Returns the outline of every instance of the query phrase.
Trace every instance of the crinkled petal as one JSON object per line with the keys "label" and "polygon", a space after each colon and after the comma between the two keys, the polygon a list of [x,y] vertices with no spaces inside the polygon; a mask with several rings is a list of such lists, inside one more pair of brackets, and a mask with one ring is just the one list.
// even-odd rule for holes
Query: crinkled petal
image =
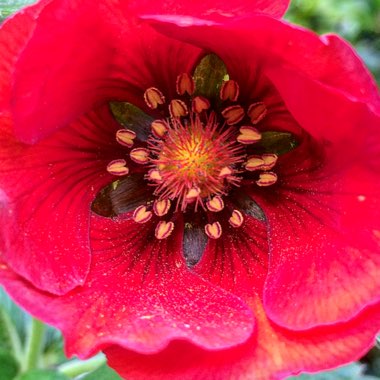
{"label": "crinkled petal", "polygon": [[[21,140],[29,143],[34,142],[75,119],[84,112],[102,103],[112,100],[126,100],[143,108],[143,93],[150,86],[161,88],[167,96],[174,93],[176,77],[182,72],[189,71],[195,65],[201,50],[158,34],[152,28],[128,15],[122,14],[117,3],[110,1],[95,2],[87,0],[62,2],[53,0],[36,16],[32,36],[17,58],[13,80],[12,102],[16,133]],[[7,28],[19,30],[18,17],[9,23]]]}
{"label": "crinkled petal", "polygon": [[7,263],[19,274],[32,282],[35,286],[53,293],[61,294],[84,282],[90,263],[89,236],[89,226],[90,206],[98,191],[113,179],[106,171],[106,165],[112,159],[119,158],[122,153],[115,142],[115,132],[118,128],[117,123],[113,121],[108,108],[104,108],[63,129],[36,145],[30,146],[17,142],[12,134],[10,120],[1,122],[0,149],[0,188],[3,194],[1,211],[2,227],[0,237],[1,250]]}
{"label": "crinkled petal", "polygon": [[248,217],[245,224],[233,234],[223,233],[220,241],[210,242],[200,263],[195,267],[196,271],[213,283],[242,297],[251,307],[257,319],[257,327],[253,336],[244,344],[233,348],[217,352],[204,350],[186,342],[174,341],[166,348],[154,355],[142,355],[116,345],[105,349],[109,365],[125,378],[142,379],[170,379],[199,380],[211,377],[216,380],[236,378],[246,378],[248,373],[255,380],[272,380],[281,379],[289,375],[301,372],[316,372],[359,359],[363,354],[373,346],[380,320],[379,314],[380,304],[368,307],[351,320],[343,323],[336,323],[330,326],[321,326],[305,331],[295,331],[287,330],[268,320],[260,298],[265,273],[264,266],[265,258],[263,254],[266,234],[262,222]]}
{"label": "crinkled petal", "polygon": [[143,355],[115,346],[105,349],[109,365],[119,372],[123,378],[141,380],[148,378],[155,380],[163,379],[176,380],[201,380],[207,378],[218,380],[248,378],[258,380],[280,380],[289,375],[301,372],[314,372],[329,368],[359,359],[363,354],[373,346],[375,336],[378,331],[380,306],[378,305],[368,308],[352,321],[328,327],[316,329],[306,332],[294,332],[283,330],[273,324],[266,318],[261,303],[257,299],[251,302],[258,320],[257,334],[246,343],[236,348],[217,352],[206,351],[184,342],[177,341],[169,345],[165,350],[153,355]]}
{"label": "crinkled petal", "polygon": [[[150,21],[161,32],[173,35],[182,40],[212,51],[224,58],[226,63],[233,62],[238,57],[241,65],[255,65],[258,60],[274,68],[289,66],[308,77],[344,94],[353,100],[366,103],[374,110],[379,112],[380,98],[376,83],[369,73],[362,61],[349,44],[336,35],[319,36],[310,31],[267,16],[255,16],[221,24],[216,23],[212,24],[200,18],[195,18],[185,26],[181,21],[181,17],[168,17],[164,14],[154,16],[142,16]],[[240,44],[235,44],[238,38]]]}
{"label": "crinkled petal", "polygon": [[66,350],[69,355],[74,354],[85,357],[110,344],[117,344],[140,353],[150,354],[163,350],[172,339],[185,339],[205,349],[223,349],[243,343],[251,336],[254,326],[254,319],[250,308],[239,298],[205,281],[187,269],[181,252],[182,232],[178,226],[167,240],[159,240],[154,237],[155,224],[149,223],[141,225],[128,218],[110,219],[92,215],[91,238],[93,259],[90,273],[84,285],[61,297],[42,293],[8,272],[6,268],[0,278],[10,295],[33,314],[62,329],[66,340]]}
{"label": "crinkled petal", "polygon": [[[340,91],[331,88],[306,76],[295,69],[287,67],[283,67],[276,69],[272,67],[267,69],[267,73],[284,101],[289,111],[302,128],[310,133],[315,139],[336,144],[350,145],[352,149],[356,149],[357,144],[363,142],[363,138],[366,134],[366,130],[376,127],[380,122],[380,116],[371,112],[367,103],[359,101],[354,101],[348,96]],[[302,93],[302,97],[298,95]]]}
{"label": "crinkled petal", "polygon": [[357,131],[362,124],[377,124],[380,113],[380,97],[375,83],[362,62],[347,43],[334,36],[319,37],[311,32],[265,16],[257,16],[222,24],[210,24],[207,20],[197,19],[190,20],[186,25],[181,24],[181,18],[169,17],[161,15],[144,17],[159,31],[218,54],[228,66],[231,77],[239,80],[242,94],[256,93],[260,95],[259,101],[266,98],[264,76],[272,82],[288,109],[299,124],[316,138],[334,141],[346,139]]}
{"label": "crinkled petal", "polygon": [[279,181],[273,190],[254,191],[253,196],[265,213],[269,227],[270,262],[264,297],[264,305],[268,316],[275,322],[292,329],[306,329],[323,324],[331,324],[353,318],[364,306],[379,301],[380,271],[380,191],[379,160],[374,168],[367,164],[366,154],[352,158],[355,163],[343,161],[339,167],[332,156],[344,156],[344,152],[333,150],[323,158],[318,156],[321,152],[315,152],[315,142],[306,143],[283,159],[278,168]]}

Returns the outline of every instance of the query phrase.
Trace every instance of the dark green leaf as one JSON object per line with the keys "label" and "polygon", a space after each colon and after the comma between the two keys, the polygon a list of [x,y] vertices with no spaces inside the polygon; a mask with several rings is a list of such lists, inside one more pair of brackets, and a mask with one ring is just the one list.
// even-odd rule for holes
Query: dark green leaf
{"label": "dark green leaf", "polygon": [[53,370],[41,370],[35,369],[37,370],[32,370],[18,377],[17,380],[69,380],[69,378],[64,375]]}
{"label": "dark green leaf", "polygon": [[15,378],[18,372],[19,368],[19,366],[17,360],[9,353],[5,351],[1,350],[0,353],[0,380],[11,380]]}
{"label": "dark green leaf", "polygon": [[262,132],[262,137],[261,141],[257,145],[257,147],[262,150],[262,153],[273,153],[279,155],[286,153],[292,150],[298,146],[298,142],[292,134],[285,132],[270,131]]}
{"label": "dark green leaf", "polygon": [[117,373],[107,366],[103,365],[95,371],[83,377],[81,380],[121,380],[121,378]]}
{"label": "dark green leaf", "polygon": [[251,197],[246,194],[242,191],[234,189],[232,193],[231,192],[232,198],[233,198],[235,203],[239,208],[241,210],[246,214],[252,216],[252,217],[261,221],[264,222],[266,221],[265,213],[263,211],[255,201],[251,199]]}
{"label": "dark green leaf", "polygon": [[228,75],[227,69],[223,61],[219,57],[214,54],[209,54],[204,57],[197,66],[194,72],[193,76],[195,81],[196,87],[196,94],[204,96],[211,99],[214,99],[218,97],[219,91],[222,84]]}
{"label": "dark green leaf", "polygon": [[148,137],[151,128],[151,124],[154,119],[150,116],[145,113],[140,109],[132,104],[127,102],[110,102],[110,108],[112,113],[117,121],[126,128],[134,131],[139,139],[144,140]]}

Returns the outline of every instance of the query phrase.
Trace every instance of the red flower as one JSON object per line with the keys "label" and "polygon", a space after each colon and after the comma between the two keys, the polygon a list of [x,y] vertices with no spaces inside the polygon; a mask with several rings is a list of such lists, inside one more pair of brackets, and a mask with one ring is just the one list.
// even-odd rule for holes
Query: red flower
{"label": "red flower", "polygon": [[[33,314],[64,331],[67,354],[84,358],[104,349],[111,365],[125,378],[232,379],[273,379],[304,371],[317,371],[357,359],[370,348],[380,325],[379,287],[380,283],[380,99],[374,82],[352,49],[336,35],[318,36],[279,20],[289,4],[284,0],[239,1],[228,4],[223,1],[76,1],[46,0],[22,11],[3,24],[0,31],[0,87],[0,215],[2,222],[0,280],[12,297]],[[114,116],[129,124],[123,128]]]}

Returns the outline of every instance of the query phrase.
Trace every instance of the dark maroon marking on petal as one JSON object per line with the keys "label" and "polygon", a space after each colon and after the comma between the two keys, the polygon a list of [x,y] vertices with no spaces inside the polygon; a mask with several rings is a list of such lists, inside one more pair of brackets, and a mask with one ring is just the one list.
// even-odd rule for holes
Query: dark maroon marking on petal
{"label": "dark maroon marking on petal", "polygon": [[261,294],[267,272],[268,264],[268,240],[266,223],[246,215],[244,222],[239,228],[234,228],[228,223],[227,218],[231,215],[225,210],[225,217],[223,221],[223,234],[217,239],[209,239],[201,260],[194,270],[205,279],[233,293],[241,295],[243,299],[247,300],[251,298],[253,294]]}

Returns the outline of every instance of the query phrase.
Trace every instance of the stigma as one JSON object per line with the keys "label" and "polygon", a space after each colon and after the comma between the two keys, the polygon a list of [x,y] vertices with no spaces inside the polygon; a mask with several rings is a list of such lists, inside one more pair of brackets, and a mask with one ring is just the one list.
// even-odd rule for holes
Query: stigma
{"label": "stigma", "polygon": [[263,102],[256,102],[244,106],[239,103],[239,83],[229,79],[220,84],[219,99],[210,99],[198,92],[194,80],[189,73],[181,73],[177,78],[175,85],[177,96],[169,100],[159,88],[151,87],[144,92],[145,104],[155,113],[163,116],[151,121],[149,137],[144,141],[139,141],[134,131],[127,129],[117,130],[116,141],[127,149],[126,157],[111,161],[107,167],[108,173],[117,176],[131,175],[133,165],[140,166],[145,173],[146,184],[151,190],[153,200],[136,208],[131,217],[137,223],[147,223],[155,219],[155,237],[159,240],[167,239],[174,232],[179,213],[183,214],[190,213],[201,214],[201,219],[205,220],[204,232],[209,239],[219,239],[227,227],[233,230],[240,228],[244,222],[244,213],[229,200],[232,188],[241,186],[242,181],[250,181],[252,186],[265,187],[274,185],[277,181],[277,176],[273,169],[277,162],[277,155],[272,153],[258,154],[253,147],[263,138],[258,125],[266,116],[268,110]]}

